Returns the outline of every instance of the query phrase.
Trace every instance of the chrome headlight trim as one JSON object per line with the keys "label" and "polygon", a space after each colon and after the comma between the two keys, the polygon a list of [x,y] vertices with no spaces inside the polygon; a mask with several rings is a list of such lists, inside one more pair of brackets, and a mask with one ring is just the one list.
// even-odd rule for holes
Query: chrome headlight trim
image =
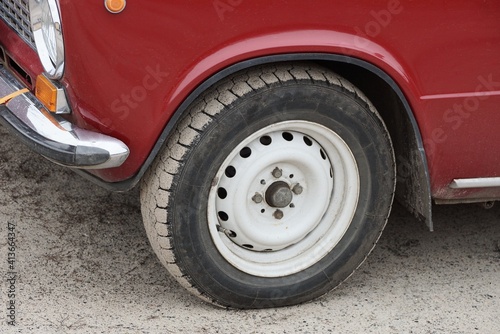
{"label": "chrome headlight trim", "polygon": [[61,20],[58,2],[57,0],[29,0],[31,23],[34,39],[40,60],[48,77],[52,79],[61,79],[64,69],[64,45]]}

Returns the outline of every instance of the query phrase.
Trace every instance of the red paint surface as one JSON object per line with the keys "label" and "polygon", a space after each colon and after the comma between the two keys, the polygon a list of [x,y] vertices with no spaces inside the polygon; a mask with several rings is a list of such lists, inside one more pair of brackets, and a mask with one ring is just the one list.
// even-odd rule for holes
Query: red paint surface
{"label": "red paint surface", "polygon": [[[35,51],[27,44],[12,30],[5,24],[3,20],[0,20],[0,45],[2,45],[7,56],[11,58],[11,60],[21,67],[24,71],[30,75],[33,85],[34,85],[37,75],[41,72],[43,68]],[[31,85],[29,88],[32,89]]]}
{"label": "red paint surface", "polygon": [[[476,192],[451,190],[447,187],[453,178],[500,176],[499,132],[500,118],[500,2],[494,0],[420,1],[343,1],[319,0],[312,3],[300,0],[278,1],[251,0],[177,1],[152,0],[148,1],[129,1],[124,12],[114,15],[107,12],[100,1],[61,1],[64,34],[66,45],[66,68],[64,80],[73,108],[73,119],[79,126],[112,135],[124,141],[132,151],[123,167],[94,172],[106,181],[120,181],[133,176],[145,160],[168,120],[189,93],[207,78],[223,68],[241,61],[267,55],[306,52],[319,52],[350,55],[374,64],[393,78],[405,94],[412,108],[426,144],[433,196],[441,198],[484,196]],[[457,113],[456,105],[469,106],[465,113]],[[500,189],[487,192],[500,197]]]}

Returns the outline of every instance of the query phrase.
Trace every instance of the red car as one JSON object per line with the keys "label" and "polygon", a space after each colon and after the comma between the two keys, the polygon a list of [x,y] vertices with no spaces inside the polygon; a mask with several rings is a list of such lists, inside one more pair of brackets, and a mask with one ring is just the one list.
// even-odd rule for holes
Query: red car
{"label": "red car", "polygon": [[394,197],[432,228],[431,203],[492,202],[500,198],[500,130],[500,2],[492,0],[458,0],[453,3],[403,0],[338,2],[319,0],[313,3],[297,0],[125,1],[0,0],[0,121],[32,149],[56,163],[67,167],[110,190],[124,191],[140,184],[143,216],[147,234],[158,257],[174,277],[190,291],[215,304],[239,308],[255,308],[291,305],[318,297],[341,283],[362,263],[375,244],[385,226]]}

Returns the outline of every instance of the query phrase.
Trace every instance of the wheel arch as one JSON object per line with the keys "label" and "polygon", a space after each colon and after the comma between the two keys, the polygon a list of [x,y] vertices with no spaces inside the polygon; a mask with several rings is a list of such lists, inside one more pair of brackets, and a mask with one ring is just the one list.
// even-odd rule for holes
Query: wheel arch
{"label": "wheel arch", "polygon": [[360,59],[344,55],[324,53],[293,53],[259,57],[239,62],[223,69],[212,75],[195,88],[184,100],[177,109],[165,127],[145,162],[137,174],[132,178],[125,181],[110,184],[95,179],[88,174],[83,174],[86,178],[91,177],[93,181],[110,190],[123,191],[133,188],[140,180],[162,148],[171,131],[194,100],[210,87],[225,78],[239,71],[253,67],[268,64],[286,62],[309,61],[317,62],[341,75],[358,87],[372,102],[378,110],[387,126],[394,143],[396,156],[397,170],[397,181],[396,198],[411,212],[417,217],[425,221],[432,231],[431,194],[429,172],[423,142],[418,125],[410,105],[403,91],[393,78],[377,66]]}

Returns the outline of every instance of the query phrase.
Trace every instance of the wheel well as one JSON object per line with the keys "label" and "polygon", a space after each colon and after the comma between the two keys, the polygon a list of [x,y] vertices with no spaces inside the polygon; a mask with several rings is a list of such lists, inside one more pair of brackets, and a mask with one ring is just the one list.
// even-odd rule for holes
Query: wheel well
{"label": "wheel well", "polygon": [[92,175],[80,170],[75,170],[82,176],[107,189],[117,191],[125,191],[135,187],[161,150],[172,130],[193,101],[205,91],[221,80],[242,70],[261,65],[286,62],[312,61],[331,69],[351,82],[363,92],[375,106],[385,122],[393,142],[396,156],[397,172],[397,178],[396,199],[402,203],[409,211],[426,222],[432,231],[431,196],[429,174],[422,139],[411,109],[402,92],[394,80],[378,67],[359,59],[341,55],[318,53],[300,53],[265,56],[240,62],[223,69],[207,78],[184,100],[165,127],[149,155],[139,171],[135,176],[127,180],[115,183],[107,183]]}
{"label": "wheel well", "polygon": [[422,158],[423,148],[419,147],[418,139],[421,135],[415,132],[409,113],[411,113],[391,85],[379,76],[365,68],[349,63],[321,61],[320,63],[347,79],[363,92],[374,105],[386,124],[393,143],[396,158],[397,174],[396,199],[417,217],[426,220],[432,231],[430,212],[431,199],[427,186],[429,181],[426,163]]}

